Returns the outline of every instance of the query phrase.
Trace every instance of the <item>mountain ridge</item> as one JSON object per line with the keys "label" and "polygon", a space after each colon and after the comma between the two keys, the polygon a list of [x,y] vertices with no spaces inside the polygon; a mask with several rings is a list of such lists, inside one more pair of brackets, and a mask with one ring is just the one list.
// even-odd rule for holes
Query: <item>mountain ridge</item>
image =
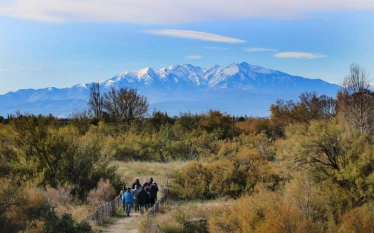
{"label": "mountain ridge", "polygon": [[[117,88],[125,86],[137,89],[141,95],[147,97],[150,103],[150,109],[155,108],[161,111],[165,111],[172,115],[177,115],[181,112],[191,111],[199,113],[213,109],[217,109],[232,114],[263,116],[268,116],[270,106],[277,99],[295,99],[301,92],[310,91],[315,91],[320,94],[324,94],[335,97],[339,85],[331,84],[320,79],[305,78],[266,68],[242,62],[243,63],[233,63],[227,66],[214,66],[203,68],[189,64],[175,65],[157,69],[148,67],[135,71],[125,71],[109,79],[99,82],[103,93],[113,86]],[[86,83],[64,88],[51,87],[38,89],[24,89],[0,95],[0,115],[13,114],[15,109],[23,113],[44,114],[57,114],[66,118],[75,111],[81,111],[88,106],[84,103],[88,101],[90,83]],[[190,106],[189,103],[195,103],[196,106]],[[241,109],[247,104],[248,109]],[[60,106],[63,102],[66,106]],[[188,105],[191,109],[186,109]]]}

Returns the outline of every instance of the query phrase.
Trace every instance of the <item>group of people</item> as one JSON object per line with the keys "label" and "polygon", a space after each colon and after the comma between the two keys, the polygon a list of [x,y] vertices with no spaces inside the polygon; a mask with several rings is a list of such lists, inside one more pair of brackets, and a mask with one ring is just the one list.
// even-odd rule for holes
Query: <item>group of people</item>
{"label": "group of people", "polygon": [[127,188],[124,186],[120,194],[122,198],[123,204],[123,208],[126,212],[127,216],[130,216],[130,211],[133,204],[134,206],[135,212],[139,211],[142,213],[146,211],[156,203],[157,197],[157,193],[159,189],[156,182],[151,177],[150,180],[146,182],[142,185],[140,184],[139,179],[136,179],[132,186]]}

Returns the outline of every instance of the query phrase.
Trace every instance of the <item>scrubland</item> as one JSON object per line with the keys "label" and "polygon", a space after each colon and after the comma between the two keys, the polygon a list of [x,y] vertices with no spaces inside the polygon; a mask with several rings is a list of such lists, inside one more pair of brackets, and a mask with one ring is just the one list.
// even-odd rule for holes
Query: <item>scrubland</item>
{"label": "scrubland", "polygon": [[[129,186],[138,177],[142,182],[152,177],[161,185],[168,188],[171,202],[163,207],[160,215],[150,220],[158,224],[166,232],[191,232],[191,227],[200,232],[374,232],[373,202],[374,188],[374,93],[368,88],[360,70],[353,68],[336,97],[330,97],[313,93],[302,93],[298,100],[277,100],[270,108],[270,118],[256,118],[244,116],[234,116],[214,110],[199,114],[184,113],[172,118],[165,113],[155,110],[151,115],[123,120],[106,114],[101,119],[85,113],[75,114],[69,119],[59,119],[52,116],[40,116],[16,114],[2,119],[0,125],[0,232],[95,232],[95,228],[83,219],[98,206],[116,196],[123,185]],[[194,225],[189,222],[194,218],[202,219],[202,225]]]}

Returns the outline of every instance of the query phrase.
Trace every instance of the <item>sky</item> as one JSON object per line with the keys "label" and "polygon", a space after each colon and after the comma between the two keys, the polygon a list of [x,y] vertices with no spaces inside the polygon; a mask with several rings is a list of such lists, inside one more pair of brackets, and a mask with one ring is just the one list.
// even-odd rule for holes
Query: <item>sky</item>
{"label": "sky", "polygon": [[203,67],[245,62],[308,78],[319,78],[332,83],[341,83],[348,73],[350,64],[354,61],[369,73],[369,78],[374,80],[374,1],[370,0],[281,0],[110,0],[0,0],[0,94],[27,88],[64,87],[106,80],[124,71],[131,71],[149,67],[159,69],[167,66],[179,64],[190,64]]}

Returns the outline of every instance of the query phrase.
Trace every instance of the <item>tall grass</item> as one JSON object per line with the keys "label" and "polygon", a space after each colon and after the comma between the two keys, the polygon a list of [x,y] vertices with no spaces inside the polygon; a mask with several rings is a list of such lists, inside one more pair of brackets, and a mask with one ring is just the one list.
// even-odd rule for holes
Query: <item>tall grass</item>
{"label": "tall grass", "polygon": [[[155,224],[159,226],[163,232],[168,233],[183,232],[184,224],[189,220],[193,218],[200,218],[209,219],[213,215],[217,214],[220,207],[222,203],[229,203],[223,199],[211,201],[171,201],[169,200],[167,205],[161,206],[159,214],[155,217],[150,220]],[[139,227],[139,232],[145,232],[145,222],[142,222]]]}
{"label": "tall grass", "polygon": [[141,184],[145,183],[151,177],[156,181],[158,185],[165,186],[167,181],[167,177],[169,177],[172,173],[174,171],[184,166],[188,162],[172,162],[168,163],[148,162],[128,162],[114,161],[110,163],[118,167],[118,173],[123,181],[125,181],[126,185],[131,186],[135,179],[139,179]]}

